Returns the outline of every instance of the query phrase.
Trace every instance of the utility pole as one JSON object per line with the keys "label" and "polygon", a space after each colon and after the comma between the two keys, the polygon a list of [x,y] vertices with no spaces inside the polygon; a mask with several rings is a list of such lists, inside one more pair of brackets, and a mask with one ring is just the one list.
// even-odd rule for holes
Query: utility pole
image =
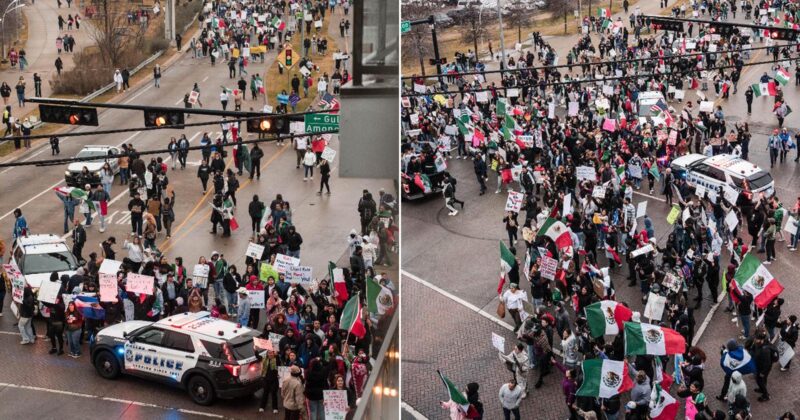
{"label": "utility pole", "polygon": [[175,23],[175,0],[167,0],[165,10],[165,37],[168,41],[172,41],[175,37],[176,32]]}
{"label": "utility pole", "polygon": [[442,81],[441,74],[442,74],[441,65],[441,59],[440,59],[438,43],[435,25],[435,19],[433,15],[428,17],[428,22],[430,25],[432,36],[432,41],[434,49],[434,58],[436,61],[436,67],[437,71],[438,79],[441,85]]}
{"label": "utility pole", "polygon": [[[499,22],[500,45],[501,51],[501,62],[500,69],[504,71],[506,64],[506,54],[504,44],[503,26],[502,13],[502,0],[497,0],[497,7]],[[476,53],[477,56],[477,50]]]}

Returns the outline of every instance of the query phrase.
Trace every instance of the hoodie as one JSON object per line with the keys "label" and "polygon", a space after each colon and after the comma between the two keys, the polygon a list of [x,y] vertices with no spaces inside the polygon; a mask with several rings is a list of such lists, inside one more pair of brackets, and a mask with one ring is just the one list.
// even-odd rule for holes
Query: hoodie
{"label": "hoodie", "polygon": [[738,394],[742,396],[746,398],[747,389],[740,372],[734,371],[731,376],[731,381],[726,398],[729,403],[734,403]]}

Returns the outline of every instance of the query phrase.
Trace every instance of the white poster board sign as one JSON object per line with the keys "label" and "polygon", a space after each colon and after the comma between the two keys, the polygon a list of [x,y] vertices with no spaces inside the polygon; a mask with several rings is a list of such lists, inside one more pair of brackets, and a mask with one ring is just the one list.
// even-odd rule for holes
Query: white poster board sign
{"label": "white poster board sign", "polygon": [[103,273],[116,275],[120,269],[122,262],[120,261],[109,259],[104,259],[101,264],[98,270],[99,273]]}
{"label": "white poster board sign", "polygon": [[204,289],[207,287],[208,279],[210,272],[210,267],[206,264],[196,264],[193,268],[192,275],[193,281],[193,285],[200,288]]}
{"label": "white poster board sign", "polygon": [[724,220],[726,224],[728,227],[729,231],[733,231],[735,229],[739,222],[738,218],[733,210],[732,210],[730,211],[729,211]]}
{"label": "white poster board sign", "polygon": [[330,164],[334,160],[337,153],[336,150],[333,149],[327,146],[326,146],[321,155],[321,158],[329,162]]}
{"label": "white poster board sign", "polygon": [[323,396],[324,416],[325,420],[345,420],[348,411],[347,390],[323,390]]}
{"label": "white poster board sign", "polygon": [[117,301],[117,296],[118,292],[117,287],[117,278],[115,274],[101,273],[99,275],[99,296],[101,302],[113,302]]}
{"label": "white poster board sign", "polygon": [[252,309],[258,309],[265,308],[265,290],[248,290],[248,300],[250,303]]}
{"label": "white poster board sign", "polygon": [[647,201],[644,201],[637,204],[636,218],[644,217],[646,213],[647,209]]}
{"label": "white poster board sign", "polygon": [[654,250],[653,246],[650,244],[648,244],[631,252],[631,256],[635,258],[641,255],[651,252],[655,251]]}
{"label": "white poster board sign", "polygon": [[127,274],[126,291],[134,293],[141,294],[152,295],[153,293],[154,277],[138,274],[132,273]]}
{"label": "white poster board sign", "polygon": [[274,266],[276,270],[280,274],[284,274],[293,267],[300,265],[300,260],[301,259],[282,254],[277,254],[275,260]]}
{"label": "white poster board sign", "polygon": [[285,279],[287,283],[298,284],[302,285],[304,287],[310,287],[313,283],[313,271],[312,267],[308,266],[295,266],[290,268],[285,275]]}
{"label": "white poster board sign", "polygon": [[504,354],[505,354],[505,338],[493,332],[492,333],[492,343],[495,348],[500,352]]}
{"label": "white poster board sign", "polygon": [[554,280],[558,262],[556,259],[547,256],[541,253],[541,267],[540,271],[543,278],[550,280]]}
{"label": "white poster board sign", "polygon": [[38,292],[38,296],[37,297],[40,302],[55,304],[59,294],[62,285],[62,281],[51,281],[47,280],[42,282]]}
{"label": "white poster board sign", "polygon": [[506,212],[511,211],[518,213],[520,212],[524,199],[524,194],[520,192],[509,191],[505,209]]}
{"label": "white poster board sign", "polygon": [[578,180],[588,180],[593,181],[596,179],[596,175],[595,168],[590,166],[577,166],[576,169],[576,176]]}
{"label": "white poster board sign", "polygon": [[254,259],[259,260],[263,254],[264,250],[265,250],[265,246],[250,242],[248,245],[245,255]]}
{"label": "white poster board sign", "polygon": [[651,292],[650,292],[643,316],[651,320],[661,320],[665,306],[666,300],[666,296],[657,295]]}

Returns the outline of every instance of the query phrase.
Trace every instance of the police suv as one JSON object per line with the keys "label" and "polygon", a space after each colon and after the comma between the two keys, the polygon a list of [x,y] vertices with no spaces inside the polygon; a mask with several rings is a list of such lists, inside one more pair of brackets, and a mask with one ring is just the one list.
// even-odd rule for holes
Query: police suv
{"label": "police suv", "polygon": [[128,321],[105,328],[98,333],[91,349],[91,359],[99,375],[107,379],[114,379],[125,373],[179,387],[186,390],[194,402],[201,405],[211,405],[216,398],[234,398],[252,394],[261,388],[260,372],[261,366],[255,351],[253,338],[258,336],[258,332],[231,322],[211,317],[209,312],[175,314],[157,322],[137,321]]}
{"label": "police suv", "polygon": [[754,164],[730,154],[721,154],[710,157],[700,154],[689,154],[677,158],[671,162],[671,167],[676,178],[684,178],[689,185],[696,188],[700,186],[707,190],[719,191],[720,187],[738,192],[740,196],[749,201],[754,201],[758,199],[758,194],[762,193],[767,197],[774,195],[774,181],[769,172],[763,170]]}

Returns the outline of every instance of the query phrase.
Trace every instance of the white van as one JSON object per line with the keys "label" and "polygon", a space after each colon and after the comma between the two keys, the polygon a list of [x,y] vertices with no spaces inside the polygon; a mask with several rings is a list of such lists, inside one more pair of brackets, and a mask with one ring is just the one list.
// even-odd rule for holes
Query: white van
{"label": "white van", "polygon": [[720,187],[732,189],[751,201],[756,201],[761,192],[767,197],[771,197],[774,193],[774,180],[769,172],[761,169],[756,165],[733,155],[727,154],[722,154],[710,157],[700,154],[687,154],[672,161],[671,167],[675,177],[685,179],[690,186],[695,187],[700,186],[708,190],[718,191]]}

